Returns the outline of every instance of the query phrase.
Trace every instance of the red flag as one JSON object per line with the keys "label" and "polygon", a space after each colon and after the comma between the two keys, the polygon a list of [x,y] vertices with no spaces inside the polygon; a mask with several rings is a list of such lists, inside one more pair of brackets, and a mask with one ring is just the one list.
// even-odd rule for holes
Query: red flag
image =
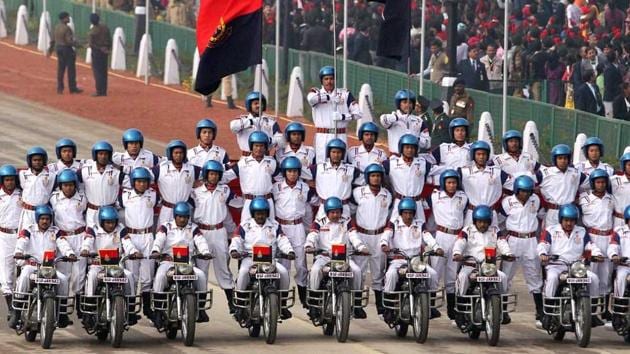
{"label": "red flag", "polygon": [[172,248],[173,258],[174,262],[179,263],[188,263],[189,259],[189,247],[187,246],[173,246]]}
{"label": "red flag", "polygon": [[120,259],[119,250],[117,249],[99,249],[98,251],[101,265],[117,265]]}
{"label": "red flag", "polygon": [[331,258],[334,260],[345,260],[346,258],[346,245],[344,244],[333,244],[332,247],[332,254]]}
{"label": "red flag", "polygon": [[254,262],[271,262],[272,252],[272,247],[268,245],[254,245],[253,248],[253,258]]}
{"label": "red flag", "polygon": [[195,84],[195,90],[205,95],[212,93],[218,88],[222,77],[244,70],[249,66],[262,62],[262,0],[201,0],[197,24],[197,44],[200,55],[200,62]]}
{"label": "red flag", "polygon": [[43,254],[43,258],[42,265],[45,266],[52,266],[54,262],[55,258],[55,250],[45,250]]}

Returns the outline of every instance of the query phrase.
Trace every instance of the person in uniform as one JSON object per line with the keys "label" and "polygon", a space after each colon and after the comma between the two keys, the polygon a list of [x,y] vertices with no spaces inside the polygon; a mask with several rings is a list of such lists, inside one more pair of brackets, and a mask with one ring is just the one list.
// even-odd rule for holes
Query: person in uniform
{"label": "person in uniform", "polygon": [[87,161],[82,167],[79,174],[79,178],[83,183],[85,195],[87,199],[86,224],[89,228],[98,226],[98,211],[101,207],[108,206],[115,206],[124,175],[120,170],[112,164],[113,146],[106,141],[98,141],[92,147],[92,159]]}
{"label": "person in uniform", "polygon": [[449,125],[452,119],[449,115],[444,112],[444,103],[440,100],[432,100],[430,104],[431,109],[433,114],[433,127],[431,133],[431,147],[432,149],[444,143],[452,143],[449,133]]}
{"label": "person in uniform", "polygon": [[256,91],[252,91],[245,97],[245,107],[248,112],[248,115],[243,115],[235,119],[230,122],[230,129],[236,135],[238,146],[240,147],[243,156],[248,156],[252,153],[249,146],[249,138],[252,133],[258,131],[265,133],[268,137],[272,139],[269,149],[278,146],[283,147],[284,139],[278,123],[275,118],[264,114],[260,117],[260,111],[265,112],[267,102],[265,96]]}
{"label": "person in uniform", "polygon": [[213,143],[217,136],[217,125],[210,119],[206,118],[201,120],[196,124],[195,133],[196,138],[200,143],[196,146],[189,149],[187,153],[188,162],[194,165],[198,169],[202,169],[207,161],[212,160],[217,161],[225,165],[229,163],[229,157],[225,149]]}
{"label": "person in uniform", "polygon": [[146,168],[150,173],[153,180],[153,175],[151,171],[153,167],[159,164],[160,158],[149,150],[143,148],[144,140],[143,134],[139,129],[132,128],[125,131],[122,136],[122,142],[125,152],[114,152],[112,158],[113,163],[121,169],[124,175],[122,186],[128,189],[133,188],[130,182],[129,175],[134,168],[141,167]]}
{"label": "person in uniform", "polygon": [[428,149],[431,145],[431,139],[428,126],[422,118],[414,114],[414,110],[416,103],[416,96],[414,92],[410,90],[404,89],[399,91],[395,94],[394,101],[396,110],[389,114],[385,114],[381,115],[380,119],[382,126],[386,128],[388,132],[388,147],[391,154],[401,154],[401,151],[398,150],[399,140],[404,134],[411,134],[415,136],[419,139],[419,149]]}
{"label": "person in uniform", "polygon": [[[613,236],[611,239],[607,254],[614,264],[617,265],[621,262],[621,257],[630,258],[630,205],[626,206],[623,214],[624,218],[624,224],[615,228]],[[614,297],[624,297],[625,291],[627,284],[627,278],[630,274],[630,267],[626,266],[619,266],[616,271],[616,276],[614,280]],[[618,314],[613,314],[613,321],[623,321],[625,316]]]}
{"label": "person in uniform", "polygon": [[[378,138],[378,127],[373,122],[366,122],[360,126],[357,136],[362,144],[355,146],[349,148],[347,154],[347,161],[351,164],[362,174],[366,167],[373,163],[382,164],[387,158],[387,153],[380,148],[375,146],[375,144]],[[364,185],[368,182],[364,180],[362,175],[355,182],[360,185]]]}
{"label": "person in uniform", "polygon": [[620,159],[620,170],[621,174],[610,177],[611,193],[613,195],[614,205],[614,225],[616,228],[625,224],[624,217],[624,208],[630,204],[630,152],[629,152],[622,155]]}
{"label": "person in uniform", "polygon": [[44,205],[48,203],[55,184],[55,180],[56,176],[50,173],[45,167],[48,160],[48,156],[46,151],[41,147],[38,146],[30,148],[27,152],[26,159],[28,169],[19,171],[19,185],[22,189],[21,203],[22,209],[18,229],[22,229],[30,225],[35,223],[35,207],[39,205]]}
{"label": "person in uniform", "polygon": [[449,124],[449,136],[452,143],[443,143],[433,150],[432,155],[435,162],[430,174],[434,176],[437,176],[446,169],[455,169],[467,166],[471,164],[471,160],[470,149],[471,145],[468,141],[470,133],[469,131],[470,125],[468,121],[464,118],[454,118]]}
{"label": "person in uniform", "polygon": [[529,154],[522,151],[523,136],[519,131],[513,130],[507,130],[502,138],[502,145],[505,152],[492,157],[492,163],[511,177],[506,181],[504,193],[511,194],[514,180],[523,174],[533,178],[541,165]]}
{"label": "person in uniform", "polygon": [[12,298],[13,289],[15,282],[15,261],[13,255],[17,240],[18,223],[21,211],[20,198],[21,200],[21,191],[17,183],[18,177],[17,169],[11,165],[3,165],[0,169],[0,284],[2,293],[6,301],[8,310],[9,317],[13,317]]}
{"label": "person in uniform", "polygon": [[77,87],[76,76],[76,53],[74,48],[77,44],[72,30],[68,25],[70,17],[68,12],[63,11],[58,16],[60,21],[56,26],[54,30],[53,39],[47,53],[47,58],[55,51],[57,55],[57,93],[62,94],[64,90],[64,77],[67,69],[68,76],[68,86],[70,94],[76,94],[84,91]]}
{"label": "person in uniform", "polygon": [[[586,160],[578,162],[575,167],[582,173],[588,177],[590,173],[597,169],[605,170],[609,176],[614,176],[614,168],[608,164],[601,161],[604,155],[604,143],[599,137],[588,137],[582,147],[582,152]],[[581,191],[587,191],[589,186],[585,189],[581,189]]]}
{"label": "person in uniform", "polygon": [[88,44],[91,49],[92,61],[92,69],[95,82],[96,92],[91,96],[96,97],[107,96],[107,78],[108,58],[112,45],[111,37],[109,28],[104,24],[100,23],[100,18],[98,14],[92,13],[90,16],[90,20],[92,27],[88,34]]}
{"label": "person in uniform", "polygon": [[465,87],[466,83],[464,79],[458,77],[453,84],[454,92],[451,97],[450,104],[450,116],[453,118],[460,117],[464,117],[472,124],[474,120],[474,101],[470,95],[466,92]]}
{"label": "person in uniform", "polygon": [[76,159],[77,152],[77,148],[75,143],[71,139],[65,138],[61,138],[55,145],[55,151],[57,159],[57,162],[48,164],[47,168],[50,173],[57,175],[61,172],[66,169],[70,169],[78,173],[82,166],[82,161]]}
{"label": "person in uniform", "polygon": [[[429,135],[433,128],[433,122],[431,117],[429,114],[430,105],[430,101],[424,96],[420,95],[417,99],[415,106],[415,111],[416,115],[420,117],[423,121],[424,125],[427,129],[427,133],[428,131]],[[423,148],[424,151],[429,148]]]}

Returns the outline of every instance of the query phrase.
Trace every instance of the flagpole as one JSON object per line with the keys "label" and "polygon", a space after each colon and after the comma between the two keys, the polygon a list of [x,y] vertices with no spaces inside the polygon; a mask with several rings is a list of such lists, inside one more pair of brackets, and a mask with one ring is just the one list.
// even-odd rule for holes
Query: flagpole
{"label": "flagpole", "polygon": [[503,56],[503,81],[502,104],[502,133],[504,134],[507,129],[507,84],[508,70],[507,60],[508,38],[508,30],[509,20],[508,16],[509,12],[508,5],[509,7],[509,1],[504,1],[504,21]]}
{"label": "flagpole", "polygon": [[[259,75],[259,98],[260,96],[259,103],[259,118],[262,118],[262,114],[263,110],[262,111],[263,101],[262,99],[263,95],[263,81],[264,77],[263,72],[264,67],[263,62],[263,55],[261,55],[260,68],[258,75]],[[264,48],[263,44],[264,38],[264,19],[262,15],[260,24],[261,28],[261,40],[260,44],[261,48],[261,52],[264,52]],[[256,128],[258,130],[259,125],[257,125]]]}
{"label": "flagpole", "polygon": [[92,13],[96,13],[96,0],[92,0]]}
{"label": "flagpole", "polygon": [[[274,103],[276,119],[278,122],[279,116],[279,80],[280,72],[279,74],[280,67],[279,63],[280,59],[280,49],[279,45],[280,41],[280,0],[276,0],[276,30],[275,39],[276,43],[275,48],[275,82]],[[261,84],[262,87],[262,81]]]}
{"label": "flagpole", "polygon": [[420,65],[419,88],[419,95],[423,95],[424,66],[425,58],[425,38],[426,16],[425,12],[426,6],[426,0],[422,0],[421,16],[422,16],[421,23],[421,32],[420,55]]}
{"label": "flagpole", "polygon": [[[337,44],[336,31],[336,7],[335,0],[331,0],[332,4],[332,12],[333,42],[333,57],[334,79],[335,86],[334,88],[333,95],[336,95],[337,88],[337,53],[336,48]],[[336,97],[333,97],[333,112],[337,112]],[[337,139],[337,120],[334,120],[334,135]]]}
{"label": "flagpole", "polygon": [[149,0],[145,0],[145,56],[146,62],[145,79],[145,85],[149,85],[149,73],[150,69],[149,64],[149,30],[150,2]]}
{"label": "flagpole", "polygon": [[344,12],[343,19],[344,23],[343,28],[344,33],[343,44],[343,87],[347,89],[347,67],[348,53],[347,48],[348,26],[348,0],[344,0]]}
{"label": "flagpole", "polygon": [[410,90],[411,86],[411,55],[412,43],[411,30],[412,26],[411,19],[412,21],[411,10],[411,0],[407,0],[407,7],[409,27],[407,29],[408,40],[407,42],[408,46],[408,50],[407,55],[408,53],[407,62],[407,89]]}

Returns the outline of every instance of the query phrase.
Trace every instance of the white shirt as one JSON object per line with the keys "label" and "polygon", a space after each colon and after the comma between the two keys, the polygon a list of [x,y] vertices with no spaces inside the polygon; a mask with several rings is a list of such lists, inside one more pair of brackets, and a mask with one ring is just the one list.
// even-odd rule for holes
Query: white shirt
{"label": "white shirt", "polygon": [[548,167],[543,165],[537,174],[542,196],[548,202],[561,205],[575,202],[579,186],[586,180],[585,176],[573,167],[568,167],[566,171],[564,172],[554,166]]}
{"label": "white shirt", "polygon": [[131,157],[127,151],[121,153],[115,151],[112,157],[113,164],[119,166],[124,174],[123,185],[122,183],[123,188],[131,188],[129,175],[136,167],[144,167],[148,169],[153,177],[152,168],[159,164],[159,157],[150,151],[145,149],[141,149],[135,159]]}
{"label": "white shirt", "polygon": [[125,221],[125,225],[130,228],[137,229],[143,229],[152,227],[153,225],[154,208],[156,204],[156,193],[151,187],[143,193],[139,194],[133,189],[127,189],[122,192],[121,201],[121,205],[124,209]]}
{"label": "white shirt", "polygon": [[615,229],[608,248],[607,253],[608,258],[611,258],[616,255],[622,257],[630,257],[630,228],[626,224]]}
{"label": "white shirt", "polygon": [[227,204],[234,196],[228,185],[222,184],[217,185],[214,189],[210,189],[207,184],[205,184],[193,189],[191,196],[195,204],[194,214],[193,219],[196,224],[216,225],[224,221],[229,211]]}
{"label": "white shirt", "polygon": [[189,163],[197,167],[202,168],[207,161],[212,160],[220,162],[224,164],[229,163],[229,158],[224,148],[218,146],[213,144],[209,149],[205,149],[199,145],[187,150],[187,158]]}
{"label": "white shirt", "polygon": [[438,176],[446,169],[455,169],[467,166],[471,164],[470,155],[470,143],[465,143],[464,145],[460,146],[454,143],[443,143],[433,151],[433,156],[438,166],[433,166],[430,174]]}
{"label": "white shirt", "polygon": [[262,118],[253,116],[251,113],[235,119],[230,122],[230,128],[233,133],[236,134],[238,144],[240,149],[245,152],[250,152],[248,139],[251,134],[256,131],[262,131],[273,141],[273,145],[276,145],[284,139],[281,132],[278,124],[274,118],[263,114]]}
{"label": "white shirt", "polygon": [[193,165],[189,163],[183,163],[180,169],[178,170],[171,161],[162,161],[157,168],[154,169],[155,178],[156,178],[159,189],[161,199],[166,202],[171,204],[175,204],[179,202],[184,202],[188,200],[192,191],[194,180],[195,182],[195,170]]}
{"label": "white shirt", "polygon": [[387,129],[388,135],[388,145],[390,153],[401,153],[398,149],[398,143],[401,137],[406,134],[411,134],[419,138],[419,149],[428,149],[431,145],[431,140],[428,128],[422,118],[413,114],[406,114],[397,109],[390,114],[385,114],[381,115],[380,120],[383,127]]}
{"label": "white shirt", "polygon": [[340,244],[348,245],[349,242],[355,250],[361,251],[366,247],[356,233],[349,233],[350,223],[350,218],[343,217],[337,222],[331,222],[326,216],[320,219],[316,219],[313,223],[312,228],[308,235],[304,247],[311,247],[331,253],[333,245]]}
{"label": "white shirt", "polygon": [[426,176],[431,167],[431,165],[424,159],[420,157],[415,157],[408,165],[402,156],[392,155],[384,165],[394,192],[395,192],[405,197],[415,198],[421,194],[426,182]]}
{"label": "white shirt", "polygon": [[112,164],[107,165],[102,173],[99,172],[96,163],[92,160],[88,160],[83,166],[80,174],[84,187],[85,194],[89,203],[98,206],[113,205],[117,200],[119,192],[121,180],[121,171],[113,166]]}
{"label": "white shirt", "polygon": [[60,160],[56,162],[48,164],[47,167],[49,172],[55,175],[57,175],[61,172],[66,169],[70,169],[72,170],[78,174],[82,167],[82,161],[80,160],[73,160],[72,165],[68,166],[62,161]]}
{"label": "white shirt", "polygon": [[22,210],[20,201],[21,197],[21,190],[17,188],[13,190],[12,194],[7,194],[6,190],[2,187],[0,187],[0,227],[8,229],[17,229],[19,225],[20,215]]}
{"label": "white shirt", "polygon": [[225,172],[224,179],[230,181],[239,176],[240,186],[243,194],[260,195],[264,195],[270,193],[273,185],[273,176],[278,173],[278,169],[276,160],[269,156],[264,156],[259,162],[253,156],[243,156],[233,168]]}
{"label": "white shirt", "polygon": [[353,181],[358,174],[354,166],[342,162],[339,166],[335,167],[328,161],[316,165],[314,176],[316,185],[316,190],[318,195],[321,200],[325,200],[331,197],[336,197],[344,201],[349,199],[352,193],[352,185]]}
{"label": "white shirt", "polygon": [[392,249],[396,248],[404,252],[409,257],[419,255],[423,250],[425,246],[429,249],[435,249],[439,247],[431,234],[427,232],[423,232],[423,224],[420,220],[416,219],[408,226],[404,223],[401,216],[398,216],[391,224],[392,229],[387,231],[381,236],[380,241],[381,246],[385,245]]}
{"label": "white shirt", "polygon": [[582,222],[585,227],[592,228],[603,231],[613,229],[613,215],[614,201],[611,194],[607,193],[601,198],[595,195],[591,192],[580,193],[579,204],[582,214]]}
{"label": "white shirt", "polygon": [[288,142],[284,148],[277,149],[275,158],[280,165],[287,157],[293,156],[299,159],[301,163],[302,167],[300,178],[304,180],[312,180],[313,178],[311,172],[310,167],[315,164],[316,153],[314,148],[303,144],[299,147],[297,151],[293,151],[293,150]]}
{"label": "white shirt", "polygon": [[555,255],[560,255],[563,260],[570,261],[576,261],[581,259],[584,250],[591,250],[593,256],[601,256],[602,254],[600,250],[591,240],[590,236],[582,226],[575,226],[573,230],[568,234],[563,230],[561,224],[557,224],[546,228],[542,235],[537,248],[538,254]]}
{"label": "white shirt", "polygon": [[281,219],[288,220],[296,220],[305,217],[307,207],[311,207],[308,203],[310,198],[309,188],[307,184],[299,180],[298,180],[295,186],[291,187],[284,181],[274,183],[272,191],[274,198],[275,216]]}
{"label": "white shirt", "polygon": [[389,213],[389,209],[392,203],[392,197],[390,192],[382,186],[376,195],[371,191],[370,186],[365,186],[358,187],[353,190],[353,197],[354,201],[357,205],[356,216],[356,225],[364,229],[371,230],[376,230],[386,226]]}
{"label": "white shirt", "polygon": [[352,164],[361,174],[357,179],[356,183],[360,185],[367,184],[367,181],[364,180],[363,172],[367,166],[373,163],[381,164],[387,160],[387,154],[381,149],[375,146],[368,152],[364,145],[363,144],[355,146],[349,148],[347,154],[347,159],[348,163]]}
{"label": "white shirt", "polygon": [[319,89],[313,87],[307,96],[307,100],[312,108],[312,116],[314,124],[317,128],[326,128],[330,129],[335,128],[335,124],[333,120],[333,113],[336,112],[346,115],[345,119],[336,123],[338,129],[343,129],[347,128],[348,120],[361,119],[362,115],[359,107],[352,94],[346,89],[340,88],[336,88],[331,92],[327,92],[323,87]]}
{"label": "white shirt", "polygon": [[40,231],[40,230],[37,224],[32,224],[21,230],[17,240],[14,254],[18,253],[32,255],[39,263],[43,262],[44,251],[59,250],[62,256],[67,256],[74,255],[72,248],[65,237],[59,235],[59,229],[55,226],[51,226],[45,231]]}
{"label": "white shirt", "polygon": [[175,221],[170,221],[160,226],[156,233],[152,248],[152,252],[157,252],[163,254],[167,254],[173,257],[172,246],[188,246],[191,257],[195,249],[201,254],[206,254],[210,253],[208,244],[200,229],[194,224],[189,222],[187,225],[182,228],[177,226]]}
{"label": "white shirt", "polygon": [[457,230],[462,228],[464,223],[464,214],[468,202],[468,198],[464,192],[458,189],[451,198],[445,191],[441,191],[437,189],[433,191],[430,200],[430,204],[436,225],[439,225],[451,229]]}
{"label": "white shirt", "polygon": [[50,203],[54,211],[55,225],[64,231],[72,232],[82,227],[86,227],[86,222],[84,214],[87,206],[87,199],[82,192],[76,191],[72,197],[66,197],[62,191],[58,190],[53,193],[50,199]]}
{"label": "white shirt", "polygon": [[493,247],[497,248],[497,255],[510,255],[511,251],[507,241],[504,237],[500,237],[500,232],[498,227],[494,226],[490,226],[487,231],[483,233],[479,231],[475,225],[472,224],[467,226],[461,231],[456,240],[453,247],[453,255],[459,254],[465,256],[473,256],[479,263],[485,259],[485,247]]}
{"label": "white shirt", "polygon": [[242,223],[235,232],[229,248],[230,252],[235,251],[242,252],[246,251],[251,252],[254,245],[257,244],[271,246],[275,254],[278,248],[283,253],[287,254],[294,251],[289,240],[285,235],[281,233],[280,225],[275,221],[268,218],[263,225],[257,224],[253,218]]}
{"label": "white shirt", "polygon": [[22,188],[22,202],[34,207],[40,205],[48,203],[55,183],[55,175],[47,171],[47,169],[42,170],[39,174],[35,175],[31,169],[23,170],[18,172],[19,176],[20,187]]}
{"label": "white shirt", "polygon": [[526,175],[535,180],[535,175],[540,166],[540,164],[534,160],[532,156],[527,153],[521,153],[517,158],[508,153],[503,153],[492,157],[493,164],[510,176],[504,185],[507,190],[513,191],[513,183],[516,178],[522,175]]}
{"label": "white shirt", "polygon": [[133,244],[130,238],[125,238],[127,231],[122,224],[118,224],[113,232],[109,233],[103,229],[100,225],[93,228],[89,227],[86,230],[81,248],[82,251],[95,252],[102,249],[123,249],[125,254],[130,255],[138,252],[138,251]]}
{"label": "white shirt", "polygon": [[541,207],[540,199],[536,194],[532,194],[524,204],[514,195],[507,196],[503,199],[501,204],[502,212],[506,217],[505,225],[507,230],[519,233],[528,233],[537,232],[539,226],[538,213]]}
{"label": "white shirt", "polygon": [[466,167],[460,168],[462,188],[468,197],[469,201],[473,206],[486,205],[492,207],[500,200],[503,190],[503,185],[508,176],[496,166],[487,166],[481,170],[476,164]]}
{"label": "white shirt", "polygon": [[610,182],[614,203],[614,209],[616,213],[623,215],[626,206],[630,205],[630,179],[625,175],[618,176],[613,176],[610,178]]}

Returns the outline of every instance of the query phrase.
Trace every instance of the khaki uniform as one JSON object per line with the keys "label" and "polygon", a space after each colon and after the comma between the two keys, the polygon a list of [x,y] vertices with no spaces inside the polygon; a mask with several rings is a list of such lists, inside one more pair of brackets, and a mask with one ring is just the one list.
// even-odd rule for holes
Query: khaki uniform
{"label": "khaki uniform", "polygon": [[76,80],[76,53],[73,47],[76,45],[73,32],[71,28],[66,24],[61,22],[54,28],[53,40],[48,52],[49,56],[55,50],[58,59],[57,78],[57,89],[58,93],[63,92],[64,88],[63,80],[67,68],[68,76],[68,85],[70,92],[74,92],[78,91]]}
{"label": "khaki uniform", "polygon": [[96,88],[96,93],[100,95],[107,95],[107,73],[108,55],[109,55],[112,43],[109,28],[105,25],[100,23],[97,25],[92,27],[89,32],[88,37],[89,45],[92,51],[92,67]]}
{"label": "khaki uniform", "polygon": [[468,122],[472,122],[474,118],[473,116],[474,108],[474,101],[466,91],[464,94],[460,95],[454,93],[451,98],[450,105],[450,117],[453,118],[462,117],[467,118]]}
{"label": "khaki uniform", "polygon": [[490,59],[486,54],[480,60],[485,66],[488,79],[490,81],[489,86],[489,90],[498,90],[502,88],[503,71],[503,60],[496,57],[496,55],[494,59]]}
{"label": "khaki uniform", "polygon": [[447,71],[448,71],[448,64],[449,60],[446,54],[442,50],[436,55],[432,55],[430,65],[430,79],[431,81],[439,84]]}

